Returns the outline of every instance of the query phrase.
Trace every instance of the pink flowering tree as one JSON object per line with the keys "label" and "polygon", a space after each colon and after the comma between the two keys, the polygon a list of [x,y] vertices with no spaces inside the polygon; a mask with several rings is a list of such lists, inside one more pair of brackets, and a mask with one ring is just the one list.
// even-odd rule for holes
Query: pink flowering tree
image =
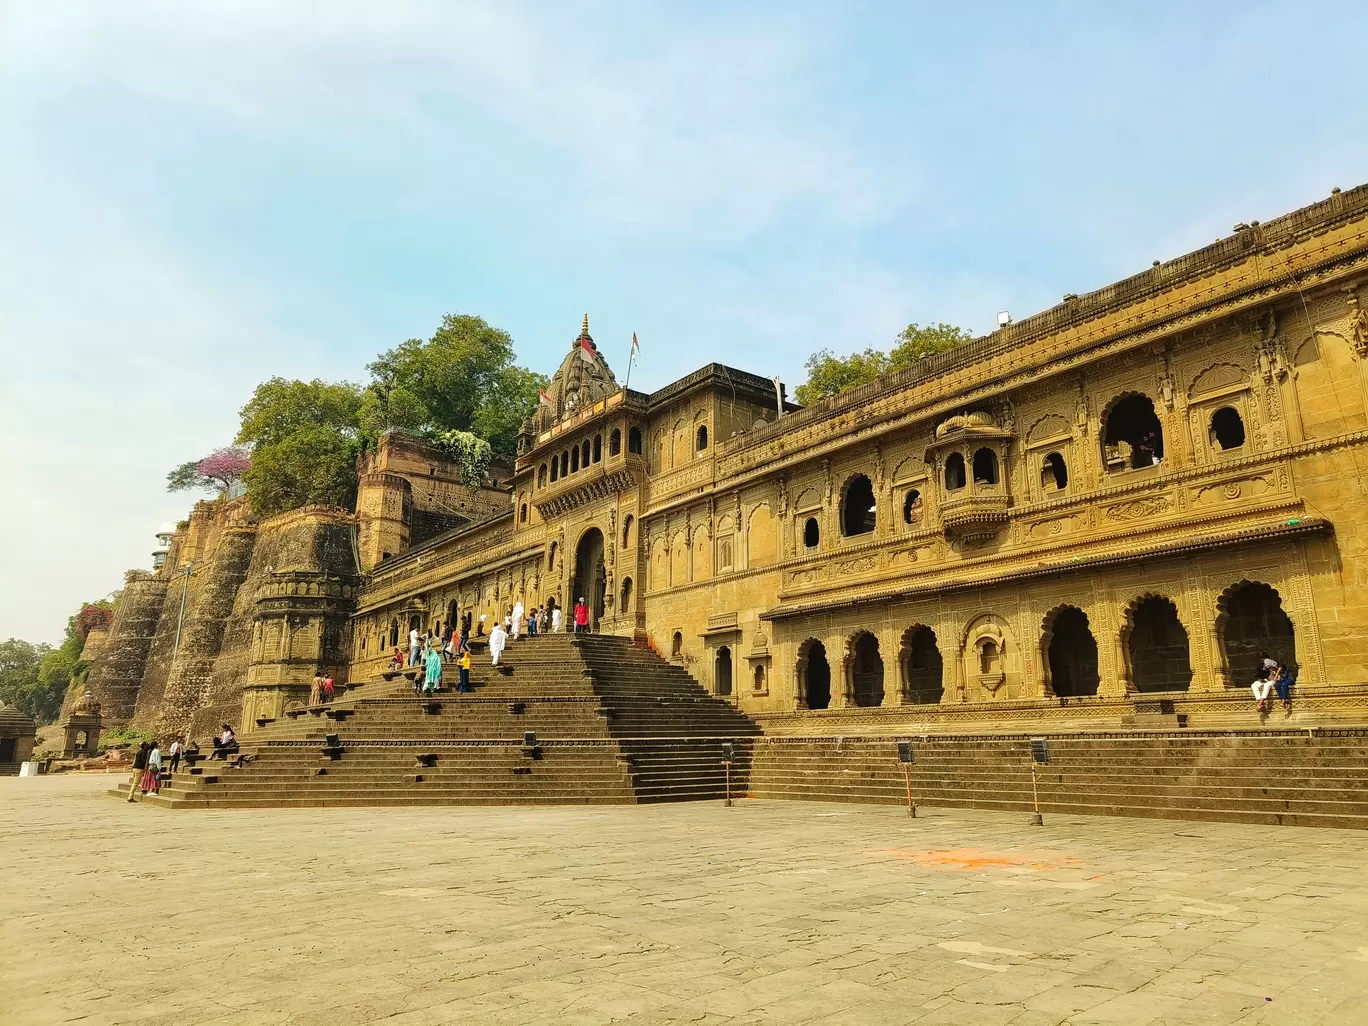
{"label": "pink flowering tree", "polygon": [[204,478],[221,486],[226,491],[243,478],[251,464],[251,453],[246,447],[234,446],[217,449],[199,462],[197,466],[198,473]]}
{"label": "pink flowering tree", "polygon": [[180,465],[168,474],[168,491],[199,490],[226,492],[243,479],[251,464],[250,449],[240,446],[219,448],[202,459]]}

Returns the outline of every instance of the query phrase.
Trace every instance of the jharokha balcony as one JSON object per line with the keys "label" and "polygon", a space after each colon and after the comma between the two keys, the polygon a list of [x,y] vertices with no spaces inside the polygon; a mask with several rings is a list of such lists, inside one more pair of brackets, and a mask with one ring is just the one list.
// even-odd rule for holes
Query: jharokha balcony
{"label": "jharokha balcony", "polygon": [[942,501],[941,512],[942,522],[947,535],[966,541],[985,540],[995,536],[1008,524],[1010,499],[1001,489],[991,486],[981,490],[976,482],[973,487],[966,487],[947,493]]}

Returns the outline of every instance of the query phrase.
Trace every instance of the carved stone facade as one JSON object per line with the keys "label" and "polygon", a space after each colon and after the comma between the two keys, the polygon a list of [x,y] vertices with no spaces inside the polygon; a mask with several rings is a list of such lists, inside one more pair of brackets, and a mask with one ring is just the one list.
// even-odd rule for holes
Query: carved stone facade
{"label": "carved stone facade", "polygon": [[[453,468],[416,441],[392,442],[364,466],[356,517],[335,510],[336,524],[310,529],[334,541],[295,573],[259,566],[259,536],[206,688],[204,668],[183,674],[204,718],[245,689],[246,720],[271,717],[296,700],[313,668],[344,661],[338,676],[358,679],[383,669],[411,627],[433,631],[468,615],[482,633],[516,602],[569,608],[582,595],[592,607],[596,630],[635,636],[779,731],[1122,725],[1139,715],[1186,717],[1189,724],[1249,723],[1248,684],[1265,652],[1296,669],[1298,723],[1361,717],[1368,701],[1368,186],[1243,231],[1216,243],[803,410],[785,402],[772,380],[714,363],[652,394],[618,387],[585,323],[548,389],[548,401],[524,427],[517,464],[497,495],[491,486],[462,497],[452,482]],[[223,596],[195,604],[195,573],[176,577],[183,552],[205,547],[212,532],[191,526],[156,579],[132,581],[90,681],[114,720],[157,692],[158,661],[171,658],[171,625],[185,587],[193,610],[223,607]],[[460,509],[469,522],[421,539],[415,509]],[[342,528],[355,524],[359,543],[343,552]]]}
{"label": "carved stone facade", "polygon": [[783,403],[770,380],[713,364],[651,395],[617,388],[605,364],[583,362],[584,328],[549,391],[562,397],[567,370],[592,369],[593,393],[529,422],[513,481],[512,511],[377,568],[360,598],[353,649],[368,645],[353,673],[379,668],[389,639],[415,621],[430,627],[468,607],[498,617],[515,601],[568,605],[587,592],[599,630],[637,635],[751,712],[817,727],[869,706],[868,723],[996,720],[1118,722],[1159,694],[1198,718],[1241,694],[1264,651],[1295,666],[1304,709],[1362,708],[1368,673],[1368,591],[1357,570],[1368,546],[1364,472],[1368,467],[1368,358],[1362,300],[1368,276],[1368,188],[1360,188],[1237,235],[802,411]]}

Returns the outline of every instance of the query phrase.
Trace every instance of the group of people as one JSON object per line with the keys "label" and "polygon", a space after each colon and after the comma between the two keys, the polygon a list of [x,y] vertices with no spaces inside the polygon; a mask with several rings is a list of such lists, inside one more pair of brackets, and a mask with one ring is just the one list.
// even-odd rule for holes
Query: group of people
{"label": "group of people", "polygon": [[[133,803],[139,795],[134,792],[139,792],[144,796],[149,793],[158,794],[160,790],[161,774],[164,764],[159,742],[155,739],[149,742],[142,742],[134,754],[133,763],[133,773],[127,800]],[[181,759],[185,751],[184,741],[178,736],[171,742],[165,767],[171,775],[178,771]]]}
{"label": "group of people", "polygon": [[1258,710],[1262,713],[1268,713],[1271,708],[1270,694],[1274,692],[1286,711],[1291,711],[1290,688],[1295,683],[1295,676],[1289,667],[1265,654],[1260,656],[1259,666],[1263,676],[1251,683],[1251,690]]}

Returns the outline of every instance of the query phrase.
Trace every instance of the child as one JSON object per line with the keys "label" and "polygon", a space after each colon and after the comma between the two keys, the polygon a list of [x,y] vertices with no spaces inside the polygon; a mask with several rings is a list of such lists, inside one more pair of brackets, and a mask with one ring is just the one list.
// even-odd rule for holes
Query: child
{"label": "child", "polygon": [[467,693],[470,691],[469,682],[469,675],[471,664],[471,655],[468,647],[463,649],[459,664],[459,680],[458,693]]}

